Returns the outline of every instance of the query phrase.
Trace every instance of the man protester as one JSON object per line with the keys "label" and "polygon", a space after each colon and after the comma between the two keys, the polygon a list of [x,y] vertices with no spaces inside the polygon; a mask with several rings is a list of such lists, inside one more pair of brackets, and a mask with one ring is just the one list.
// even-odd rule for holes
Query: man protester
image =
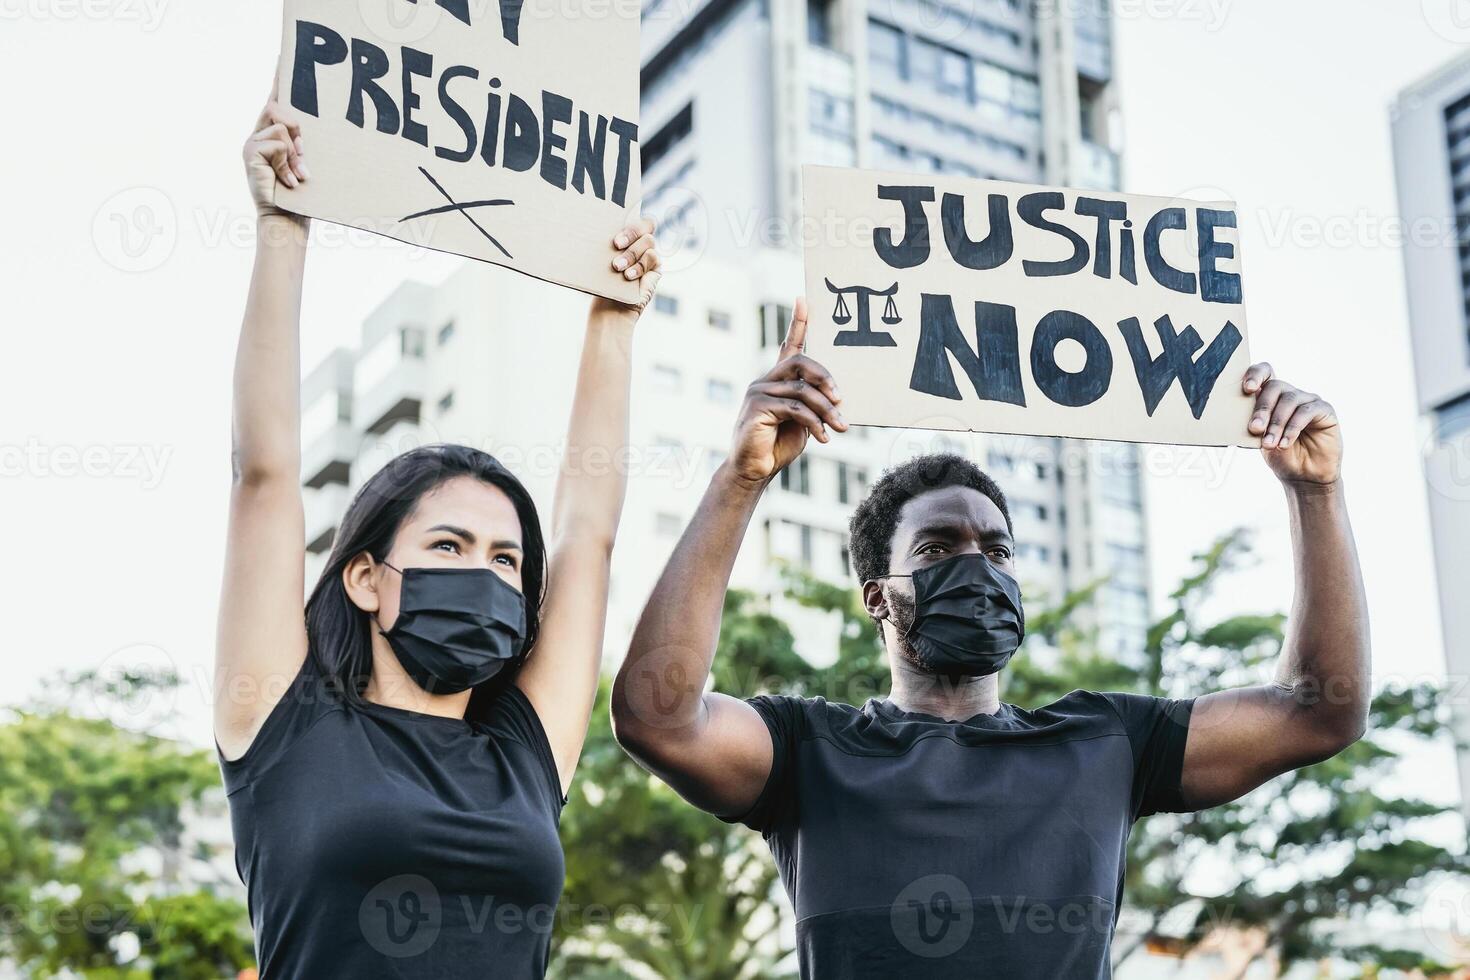
{"label": "man protester", "polygon": [[799,300],[777,365],[747,390],[731,453],[713,479],[646,607],[616,681],[611,709],[620,744],[692,804],[765,835],[794,906],[802,978],[1106,978],[1122,892],[1127,837],[1135,820],[1153,813],[1194,811],[1234,800],[1275,776],[1331,757],[1361,737],[1367,717],[1369,649],[1366,603],[1340,479],[1341,434],[1331,405],[1273,377],[1269,364],[1252,365],[1240,382],[1255,402],[1248,428],[1286,493],[1295,561],[1295,599],[1274,682],[1178,699],[1079,690],[1031,711],[1000,700],[999,677],[1025,635],[1010,516],[1002,489],[970,462],[954,455],[920,456],[889,471],[854,512],[849,549],[866,608],[880,628],[892,675],[891,694],[860,706],[786,696],[733,697],[706,691],[728,580],[744,531],[767,484],[802,453],[809,436],[824,442],[847,428],[831,374],[803,354],[805,305]]}

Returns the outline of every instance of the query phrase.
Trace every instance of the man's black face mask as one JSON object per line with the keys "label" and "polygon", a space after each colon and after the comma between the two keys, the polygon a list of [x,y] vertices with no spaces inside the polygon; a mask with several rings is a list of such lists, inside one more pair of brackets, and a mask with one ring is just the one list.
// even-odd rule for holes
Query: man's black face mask
{"label": "man's black face mask", "polygon": [[402,575],[398,617],[390,630],[381,630],[407,674],[422,688],[432,693],[458,693],[487,681],[518,656],[524,643],[526,620],[524,596],[489,569],[393,568]]}
{"label": "man's black face mask", "polygon": [[909,575],[889,575],[884,578],[911,577],[914,585],[914,617],[905,637],[925,670],[944,675],[982,676],[995,673],[1006,665],[1024,638],[1024,614],[1019,584],[982,554],[964,554],[932,564]]}

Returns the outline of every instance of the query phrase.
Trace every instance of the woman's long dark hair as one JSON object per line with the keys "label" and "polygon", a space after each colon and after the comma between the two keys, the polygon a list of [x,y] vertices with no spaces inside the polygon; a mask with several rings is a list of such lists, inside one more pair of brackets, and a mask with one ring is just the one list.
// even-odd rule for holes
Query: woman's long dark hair
{"label": "woman's long dark hair", "polygon": [[352,602],[343,584],[343,570],[354,557],[365,552],[381,563],[388,555],[397,532],[425,495],[454,477],[469,476],[501,489],[513,503],[521,523],[523,554],[521,577],[526,609],[526,636],[521,655],[493,678],[473,689],[465,719],[474,722],[487,721],[496,693],[512,681],[537,640],[546,573],[546,550],[535,505],[521,482],[488,453],[460,445],[444,444],[416,448],[393,459],[362,486],[351,502],[337,532],[331,553],[305,607],[309,651],[331,684],[349,703],[359,703],[372,670],[371,634],[374,627],[371,617]]}

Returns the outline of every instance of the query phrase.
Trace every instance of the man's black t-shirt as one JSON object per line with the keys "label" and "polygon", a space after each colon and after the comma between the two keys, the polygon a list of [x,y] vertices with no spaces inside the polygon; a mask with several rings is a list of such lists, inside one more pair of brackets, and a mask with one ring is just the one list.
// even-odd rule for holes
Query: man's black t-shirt
{"label": "man's black t-shirt", "polygon": [[564,861],[556,829],[563,801],[552,751],[534,710],[520,690],[507,686],[486,726],[373,704],[347,705],[331,694],[310,657],[241,760],[221,762],[235,836],[237,868],[245,884],[262,980],[525,978],[544,976],[555,909],[564,881]]}
{"label": "man's black t-shirt", "polygon": [[1135,819],[1152,813],[1188,810],[1180,797],[1180,774],[1192,701],[1075,691],[1044,707],[1029,711],[1002,702],[998,712],[955,722],[900,710],[887,700],[871,700],[862,708],[815,699],[765,696],[749,699],[769,727],[775,755],[769,780],[753,809],[736,819],[764,833],[795,909],[799,960],[803,979],[922,977],[926,980],[1072,980],[1110,977],[1109,948],[1121,898],[1127,836]]}

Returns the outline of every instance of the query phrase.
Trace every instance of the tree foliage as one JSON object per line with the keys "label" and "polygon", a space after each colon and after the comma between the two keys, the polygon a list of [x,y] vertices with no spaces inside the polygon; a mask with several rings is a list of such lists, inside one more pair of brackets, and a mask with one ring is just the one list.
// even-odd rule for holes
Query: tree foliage
{"label": "tree foliage", "polygon": [[98,980],[204,980],[232,974],[253,960],[244,906],[199,887],[160,878],[159,867],[185,843],[183,813],[218,787],[219,773],[211,756],[166,739],[121,728],[108,721],[45,706],[11,713],[0,725],[0,916],[0,959],[37,978],[80,975]]}

